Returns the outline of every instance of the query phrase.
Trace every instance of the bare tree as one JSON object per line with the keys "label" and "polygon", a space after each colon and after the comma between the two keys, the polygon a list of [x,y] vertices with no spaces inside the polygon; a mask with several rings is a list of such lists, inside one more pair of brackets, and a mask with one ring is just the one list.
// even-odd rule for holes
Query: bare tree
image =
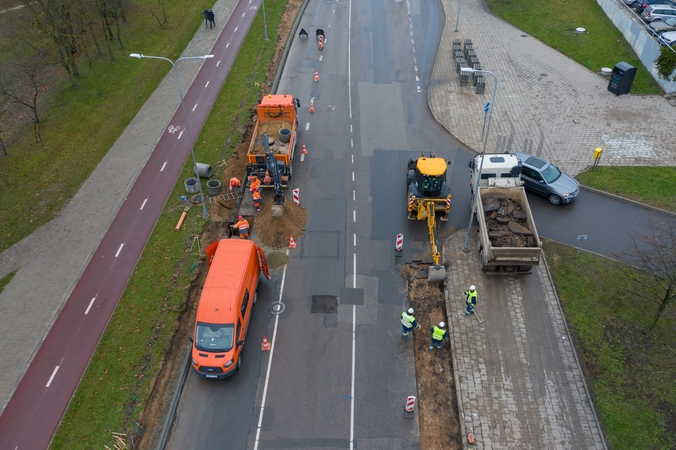
{"label": "bare tree", "polygon": [[8,76],[0,78],[0,94],[13,103],[27,108],[30,112],[33,125],[35,139],[38,144],[42,142],[40,130],[42,122],[39,110],[38,102],[40,95],[46,90],[47,65],[45,62],[46,58],[44,53],[39,52],[34,54],[30,57],[26,57],[15,65],[14,69]]}
{"label": "bare tree", "polygon": [[59,60],[68,75],[72,85],[78,87],[76,77],[80,75],[74,54],[78,52],[77,44],[82,41],[83,32],[78,25],[79,19],[81,13],[78,2],[73,0],[32,0],[24,4],[29,10],[33,26],[40,34],[47,38],[59,56]]}
{"label": "bare tree", "polygon": [[652,332],[667,308],[676,301],[676,220],[670,219],[661,220],[653,216],[649,221],[649,226],[647,231],[631,236],[633,246],[626,252],[615,256],[644,272],[640,274],[626,269],[626,274],[634,283],[635,288],[630,288],[630,292],[649,303],[658,305],[647,331]]}

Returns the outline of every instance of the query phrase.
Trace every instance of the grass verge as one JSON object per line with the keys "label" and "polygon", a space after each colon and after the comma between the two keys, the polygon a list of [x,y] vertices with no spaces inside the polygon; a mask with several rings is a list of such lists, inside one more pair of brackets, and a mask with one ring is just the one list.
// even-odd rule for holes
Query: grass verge
{"label": "grass verge", "polygon": [[[190,274],[199,261],[196,247],[191,253],[192,235],[201,232],[204,223],[201,216],[201,208],[192,208],[180,232],[175,232],[174,227],[183,208],[177,197],[184,194],[182,180],[190,176],[192,168],[189,162],[184,169],[162,213],[144,252],[65,415],[52,444],[52,449],[101,448],[114,443],[111,432],[124,432],[132,428],[148,399],[153,378],[158,372],[161,359],[171,335],[175,321],[184,307],[184,289],[190,282]],[[227,157],[240,139],[249,116],[249,109],[256,103],[275,49],[276,37],[273,31],[270,41],[264,41],[262,15],[258,14],[209,117],[197,140],[196,149],[202,161],[218,161]],[[266,2],[268,30],[275,30],[286,5],[286,0],[273,0]],[[223,173],[216,173],[213,177],[219,179]]]}
{"label": "grass verge", "polygon": [[[599,72],[602,67],[613,67],[617,62],[624,61],[638,69],[631,89],[632,94],[659,94],[663,91],[638,58],[630,45],[594,0],[570,0],[563,2],[552,2],[541,0],[486,0],[489,9],[495,14],[553,48],[573,59],[593,72]],[[576,34],[575,29],[580,27],[589,31],[585,34]]]}
{"label": "grass verge", "polygon": [[658,208],[676,213],[676,167],[599,167],[579,174],[575,177],[581,184]]}
{"label": "grass verge", "polygon": [[10,273],[4,277],[0,279],[0,292],[2,292],[3,291],[5,286],[10,282],[15,275],[16,273],[16,271]]}
{"label": "grass verge", "polygon": [[543,245],[560,300],[570,327],[581,361],[603,424],[610,447],[617,450],[628,449],[673,449],[676,444],[676,428],[673,419],[676,415],[676,354],[672,346],[676,339],[676,312],[669,308],[651,336],[644,331],[649,324],[656,307],[628,294],[626,290],[628,280],[620,263],[582,251],[576,258],[576,248],[545,240]]}

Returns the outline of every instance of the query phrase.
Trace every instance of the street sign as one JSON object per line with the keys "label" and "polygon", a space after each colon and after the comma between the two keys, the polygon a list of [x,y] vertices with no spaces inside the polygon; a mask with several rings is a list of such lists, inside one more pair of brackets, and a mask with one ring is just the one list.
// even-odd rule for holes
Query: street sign
{"label": "street sign", "polygon": [[491,102],[487,102],[484,108],[484,112],[487,113],[489,109],[490,103]]}
{"label": "street sign", "polygon": [[589,235],[579,235],[577,238],[577,240],[582,241],[587,240],[588,236]]}

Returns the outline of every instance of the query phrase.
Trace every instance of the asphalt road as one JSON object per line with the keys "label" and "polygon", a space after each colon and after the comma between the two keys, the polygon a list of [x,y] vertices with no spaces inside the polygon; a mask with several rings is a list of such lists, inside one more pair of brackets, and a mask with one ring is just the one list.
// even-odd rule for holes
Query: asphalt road
{"label": "asphalt road", "polygon": [[[464,174],[451,179],[461,214],[442,226],[442,233],[467,223],[469,211],[466,164],[471,155],[438,126],[427,109],[426,89],[443,24],[438,4],[374,1],[364,3],[311,2],[300,24],[311,36],[307,41],[294,41],[278,93],[289,93],[301,99],[299,139],[309,148],[304,163],[296,157],[293,182],[308,213],[307,229],[290,255],[281,297],[286,306],[277,323],[264,306],[277,299],[282,285],[279,272],[273,275],[275,293],[260,294],[244,355],[243,370],[223,382],[204,381],[191,374],[184,389],[168,448],[197,448],[227,441],[227,448],[273,448],[419,448],[418,421],[403,419],[404,399],[416,391],[411,342],[400,339],[398,319],[404,306],[406,287],[400,262],[430,254],[426,225],[406,220],[405,172],[408,159],[430,151],[453,161],[450,171]],[[263,335],[274,336],[272,359],[261,355],[259,343]],[[405,233],[404,258],[394,258],[394,240],[397,233]],[[314,38],[316,28],[323,28],[327,41],[321,53]],[[309,99],[313,98],[316,112],[308,113]],[[313,82],[314,70],[319,72],[320,82]]]}
{"label": "asphalt road", "polygon": [[[17,450],[47,448],[107,324],[173,186],[190,151],[182,113],[179,109],[171,123],[174,127],[181,127],[179,131],[164,133],[120,210],[73,291],[0,418],[0,448]],[[207,60],[185,97],[193,139],[198,135],[252,21],[256,11],[249,8],[258,4],[252,0],[252,4],[243,2],[238,5],[214,49],[214,59]]]}

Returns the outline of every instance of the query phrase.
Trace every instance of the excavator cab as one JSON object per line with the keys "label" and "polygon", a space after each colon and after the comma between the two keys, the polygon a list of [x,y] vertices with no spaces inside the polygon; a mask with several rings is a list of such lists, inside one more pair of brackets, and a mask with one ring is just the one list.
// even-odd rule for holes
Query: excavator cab
{"label": "excavator cab", "polygon": [[408,179],[409,193],[416,197],[429,198],[439,198],[446,197],[449,189],[446,182],[447,166],[451,164],[442,158],[435,157],[431,154],[429,158],[422,156],[419,158],[409,160],[408,167]]}

